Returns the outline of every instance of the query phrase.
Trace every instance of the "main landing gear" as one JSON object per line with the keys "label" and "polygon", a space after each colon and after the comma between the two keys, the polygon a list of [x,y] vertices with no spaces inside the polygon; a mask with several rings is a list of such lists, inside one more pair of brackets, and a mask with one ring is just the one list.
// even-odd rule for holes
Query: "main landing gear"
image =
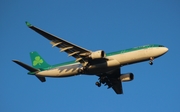
{"label": "main landing gear", "polygon": [[104,76],[102,76],[98,79],[99,81],[95,83],[96,86],[101,87],[101,84],[104,84],[107,78]]}
{"label": "main landing gear", "polygon": [[78,72],[84,74],[88,71],[88,66],[89,68],[90,64],[86,63],[80,68],[79,68]]}
{"label": "main landing gear", "polygon": [[150,57],[150,61],[149,64],[152,65],[153,65],[153,62],[154,58],[152,57]]}
{"label": "main landing gear", "polygon": [[100,82],[96,82],[95,84],[96,86],[101,87],[101,83]]}
{"label": "main landing gear", "polygon": [[106,76],[102,76],[98,79],[100,80],[95,83],[96,86],[101,87],[102,84],[105,84],[103,85],[108,86],[108,89],[112,87],[112,85]]}

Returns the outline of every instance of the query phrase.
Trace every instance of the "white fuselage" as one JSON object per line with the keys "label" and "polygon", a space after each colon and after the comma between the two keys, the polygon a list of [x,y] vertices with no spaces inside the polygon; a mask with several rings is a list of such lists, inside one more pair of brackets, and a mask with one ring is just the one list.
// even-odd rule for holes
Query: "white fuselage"
{"label": "white fuselage", "polygon": [[[107,58],[107,61],[100,63],[92,65],[89,66],[86,74],[97,74],[108,71],[112,70],[116,68],[130,64],[136,63],[144,61],[150,60],[151,56],[152,58],[156,58],[162,55],[168,51],[169,50],[165,47],[151,47],[153,48],[149,48],[137,50],[129,52],[125,52],[124,54],[122,50],[121,53],[105,57]],[[65,77],[72,76],[80,74],[79,71],[81,64],[79,63],[73,63],[75,64],[71,64],[64,66],[60,66],[56,68],[43,71],[37,73],[36,75],[40,76],[51,77]]]}

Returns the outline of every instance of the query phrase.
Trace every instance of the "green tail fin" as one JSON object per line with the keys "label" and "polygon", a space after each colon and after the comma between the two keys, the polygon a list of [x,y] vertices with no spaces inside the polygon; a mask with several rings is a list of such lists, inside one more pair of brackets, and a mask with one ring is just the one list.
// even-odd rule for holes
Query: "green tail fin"
{"label": "green tail fin", "polygon": [[35,68],[46,68],[51,66],[35,51],[34,52],[30,52],[31,62],[32,60],[32,66]]}

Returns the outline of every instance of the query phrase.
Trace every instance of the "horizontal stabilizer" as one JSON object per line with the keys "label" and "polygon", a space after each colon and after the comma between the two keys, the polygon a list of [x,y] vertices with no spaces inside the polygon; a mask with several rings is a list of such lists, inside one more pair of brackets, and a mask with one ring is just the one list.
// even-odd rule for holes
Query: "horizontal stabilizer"
{"label": "horizontal stabilizer", "polygon": [[31,72],[35,72],[39,71],[39,70],[28,65],[21,62],[17,60],[11,60],[14,62],[27,70]]}
{"label": "horizontal stabilizer", "polygon": [[[35,72],[39,71],[39,70],[28,65],[21,62],[17,60],[11,60],[14,62],[27,70],[31,72]],[[45,77],[36,76],[41,82],[45,82],[46,81]]]}
{"label": "horizontal stabilizer", "polygon": [[36,76],[41,82],[45,82],[46,81],[45,77]]}

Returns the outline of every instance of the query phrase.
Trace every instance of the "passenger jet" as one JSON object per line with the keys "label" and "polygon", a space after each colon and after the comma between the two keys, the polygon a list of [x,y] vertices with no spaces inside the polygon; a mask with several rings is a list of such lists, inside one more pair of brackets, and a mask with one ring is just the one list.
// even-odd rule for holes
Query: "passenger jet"
{"label": "passenger jet", "polygon": [[98,81],[95,84],[99,87],[103,84],[109,88],[111,88],[118,94],[123,94],[122,83],[123,82],[133,81],[134,77],[133,73],[128,73],[122,74],[120,70],[120,68],[126,65],[128,65],[146,61],[149,61],[149,64],[152,65],[154,59],[159,57],[166,53],[168,50],[168,48],[162,45],[154,44],[141,46],[109,53],[105,53],[103,50],[91,51],[76,45],[67,41],[63,39],[46,32],[34,26],[27,22],[26,21],[26,25],[31,29],[48,39],[52,45],[52,47],[56,47],[60,49],[61,52],[65,52],[70,56],[74,57],[76,59],[73,61],[67,62],[59,64],[54,65],[50,65],[36,52],[30,52],[31,62],[32,60],[32,66],[30,66],[21,62],[17,60],[13,60],[15,63],[28,70],[28,74],[36,76],[41,82],[45,82],[46,81],[45,77],[52,77],[56,78],[63,77],[67,77],[74,76],[82,74],[91,75],[95,75],[99,77]]}

